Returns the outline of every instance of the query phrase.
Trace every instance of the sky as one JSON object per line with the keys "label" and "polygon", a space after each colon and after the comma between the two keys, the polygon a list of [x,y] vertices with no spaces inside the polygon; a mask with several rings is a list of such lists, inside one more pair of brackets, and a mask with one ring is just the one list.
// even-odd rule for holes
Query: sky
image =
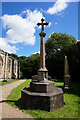
{"label": "sky", "polygon": [[[51,34],[55,32],[60,33],[65,33],[66,31],[66,34],[72,35],[78,40],[78,2],[73,0],[73,2],[72,2],[69,0],[63,0],[65,1],[59,0],[54,1],[56,2],[8,2],[10,1],[4,2],[3,0],[2,5],[2,12],[0,8],[1,13],[0,22],[0,26],[2,26],[2,30],[0,27],[0,31],[2,31],[2,34],[0,34],[0,49],[10,53],[14,53],[18,55],[19,56],[29,56],[40,51],[40,38],[39,34],[41,31],[41,27],[38,27],[37,24],[38,22],[42,22],[41,21],[42,16],[45,20],[45,22],[49,22],[49,25],[44,27],[46,28],[44,30],[46,34],[45,38],[45,42]],[[68,1],[70,2],[67,2]]]}

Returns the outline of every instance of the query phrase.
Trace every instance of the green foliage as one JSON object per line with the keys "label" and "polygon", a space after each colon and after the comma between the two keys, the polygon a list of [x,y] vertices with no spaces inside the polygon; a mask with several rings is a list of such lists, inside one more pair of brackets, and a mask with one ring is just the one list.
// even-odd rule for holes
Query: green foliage
{"label": "green foliage", "polygon": [[32,76],[37,74],[37,70],[39,69],[40,59],[40,55],[38,54],[33,54],[32,56],[25,58],[27,59],[20,60],[21,67],[22,77],[25,78],[31,78]]}
{"label": "green foliage", "polygon": [[[62,108],[58,110],[49,112],[40,110],[28,110],[24,109],[22,105],[21,104],[21,98],[20,100],[21,96],[21,90],[25,87],[29,86],[31,81],[32,80],[25,80],[27,81],[23,83],[16,88],[15,87],[7,98],[7,101],[6,102],[16,107],[17,107],[23,111],[27,113],[32,115],[32,116],[36,118],[40,118],[40,120],[42,120],[44,118],[78,118],[78,111],[79,113],[78,104],[80,107],[79,101],[80,97],[79,96],[80,93],[79,88],[80,84],[78,83],[72,83],[72,91],[68,93],[64,93],[64,101],[65,103],[64,108]],[[63,87],[63,85],[64,83],[57,80],[54,80],[58,82],[55,82],[56,86]],[[76,90],[74,93],[75,88]]]}
{"label": "green foliage", "polygon": [[[80,72],[80,42],[76,42],[76,39],[71,35],[69,35],[65,33],[53,33],[48,39],[45,44],[46,54],[46,66],[48,70],[49,74],[52,78],[63,79],[64,73],[64,56],[66,55],[68,57],[69,69],[71,77],[73,81],[80,81],[80,74],[79,76]],[[40,59],[40,58],[39,54],[35,54],[29,57],[23,56],[18,57],[18,56],[14,54],[11,54],[9,55],[19,60],[20,62],[20,66],[22,74],[22,78],[31,78],[32,76],[37,74],[37,70],[39,69]]]}
{"label": "green foliage", "polygon": [[[47,39],[45,46],[46,44],[46,64],[48,71],[49,69],[49,74],[52,78],[63,79],[64,73],[64,56],[66,55],[70,58],[72,58],[68,56],[70,55],[72,56],[70,53],[71,50],[72,52],[73,46],[76,46],[76,40],[73,36],[69,36],[69,35],[65,33],[66,34],[62,33],[53,33],[48,39],[48,41]],[[73,69],[70,69],[70,73],[72,70]],[[71,59],[68,60],[71,61]],[[70,65],[71,67],[71,64]]]}
{"label": "green foliage", "polygon": [[[12,99],[17,100],[21,97],[20,91],[21,92],[22,89],[23,91],[24,86],[27,87],[30,85],[31,79],[27,79],[29,80],[25,80],[27,81],[23,83],[16,88],[18,89],[14,88],[11,92],[11,94],[6,98],[10,98],[10,100],[14,100]],[[15,96],[15,94],[16,94],[16,95]]]}
{"label": "green foliage", "polygon": [[21,56],[20,55],[19,60],[26,60],[28,58],[25,56]]}
{"label": "green foliage", "polygon": [[10,53],[12,54],[8,54],[14,58],[18,59],[18,56],[16,54]]}
{"label": "green foliage", "polygon": [[76,81],[80,81],[80,71],[79,73],[80,69],[80,42],[75,43],[77,44],[71,46],[67,51],[66,53],[68,57],[69,64],[71,77],[72,77],[72,80]]}
{"label": "green foliage", "polygon": [[51,57],[51,55],[53,55],[57,53],[58,52],[63,51],[63,52],[67,50],[71,45],[76,44],[76,39],[72,36],[67,35],[69,34],[59,33],[55,33],[51,34],[51,35],[46,42],[46,51],[47,57]]}

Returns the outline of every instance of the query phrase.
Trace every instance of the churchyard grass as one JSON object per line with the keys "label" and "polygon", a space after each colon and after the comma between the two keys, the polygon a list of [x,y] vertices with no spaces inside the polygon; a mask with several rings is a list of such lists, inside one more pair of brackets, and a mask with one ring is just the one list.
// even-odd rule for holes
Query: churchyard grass
{"label": "churchyard grass", "polygon": [[11,81],[4,82],[0,81],[0,86],[1,86],[14,82],[19,80],[21,79],[11,79]]}
{"label": "churchyard grass", "polygon": [[[79,118],[79,116],[80,110],[79,112],[80,105],[80,101],[79,103],[80,97],[80,93],[79,88],[80,84],[78,83],[72,83],[72,91],[66,92],[64,94],[64,101],[65,103],[64,108],[58,109],[59,110],[49,112],[40,110],[27,110],[24,108],[23,107],[21,103],[21,98],[20,100],[21,96],[21,90],[25,87],[29,86],[31,81],[31,79],[29,79],[27,80],[16,88],[13,89],[11,93],[7,98],[6,102],[10,104],[15,107],[17,107],[23,111],[31,115],[35,118],[40,118],[40,120],[44,118]],[[56,81],[55,84],[55,86],[62,87],[63,87],[64,83],[62,82]]]}

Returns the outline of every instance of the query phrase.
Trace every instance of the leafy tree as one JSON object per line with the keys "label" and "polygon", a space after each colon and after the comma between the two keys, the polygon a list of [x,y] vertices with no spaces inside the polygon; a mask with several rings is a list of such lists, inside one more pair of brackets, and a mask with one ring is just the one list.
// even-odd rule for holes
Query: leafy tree
{"label": "leafy tree", "polygon": [[24,60],[28,58],[25,56],[21,56],[20,55],[19,60]]}
{"label": "leafy tree", "polygon": [[14,58],[18,59],[18,56],[16,54],[10,53],[12,54],[8,54]]}
{"label": "leafy tree", "polygon": [[53,78],[57,78],[62,79],[64,74],[64,56],[69,54],[66,53],[68,53],[71,46],[76,44],[76,39],[71,35],[70,37],[69,35],[65,33],[66,34],[62,33],[54,33],[52,34],[51,35],[48,39],[45,44],[46,46],[46,64],[47,68],[49,71],[49,76],[50,74]]}
{"label": "leafy tree", "polygon": [[[80,42],[77,42],[76,45],[73,45],[68,49],[67,54],[69,62],[70,72],[71,76],[73,81],[79,81],[80,83]],[[68,53],[68,51],[69,51],[69,52]]]}
{"label": "leafy tree", "polygon": [[30,78],[34,75],[36,75],[39,68],[40,60],[40,55],[38,54],[33,54],[32,56],[25,58],[27,59],[20,60],[21,64],[21,70],[23,79],[24,78]]}

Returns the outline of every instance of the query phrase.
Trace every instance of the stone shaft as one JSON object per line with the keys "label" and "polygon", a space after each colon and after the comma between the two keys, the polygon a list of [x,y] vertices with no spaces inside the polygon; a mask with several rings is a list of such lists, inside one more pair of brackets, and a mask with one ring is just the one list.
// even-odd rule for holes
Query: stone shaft
{"label": "stone shaft", "polygon": [[41,37],[41,41],[40,50],[40,68],[45,68],[45,39],[42,35]]}
{"label": "stone shaft", "polygon": [[40,35],[40,69],[38,71],[38,78],[39,82],[42,81],[49,79],[48,78],[48,70],[46,69],[45,62],[45,37],[46,33],[44,31],[44,25],[48,25],[49,23],[48,22],[44,23],[43,24],[44,19],[43,18],[41,19],[42,23],[39,23],[36,25],[40,26],[41,24],[42,28],[42,29],[39,35]]}

